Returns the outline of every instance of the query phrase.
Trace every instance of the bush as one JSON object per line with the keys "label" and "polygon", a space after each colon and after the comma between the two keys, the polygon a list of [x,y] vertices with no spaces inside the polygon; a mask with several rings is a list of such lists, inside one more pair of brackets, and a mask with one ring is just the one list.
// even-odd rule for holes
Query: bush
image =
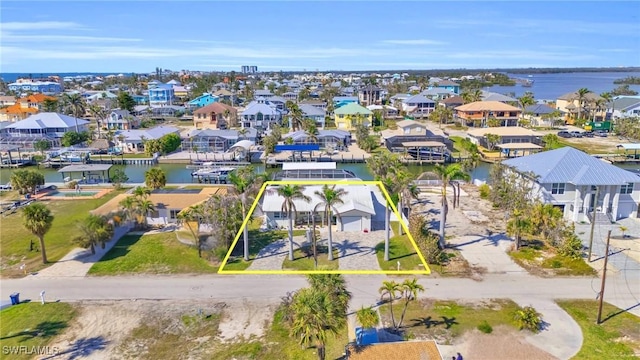
{"label": "bush", "polygon": [[558,247],[558,254],[568,257],[572,259],[577,259],[581,258],[583,246],[581,241],[576,234],[570,234],[565,237]]}
{"label": "bush", "polygon": [[488,199],[490,194],[490,187],[489,185],[485,183],[486,184],[481,184],[479,187],[480,197],[483,199]]}
{"label": "bush", "polygon": [[525,329],[536,333],[540,331],[542,323],[541,313],[540,315],[532,306],[528,306],[516,311],[514,319],[518,328],[521,330]]}
{"label": "bush", "polygon": [[488,334],[492,333],[493,330],[491,325],[485,320],[486,321],[482,321],[477,327],[477,329],[483,333]]}
{"label": "bush", "polygon": [[66,185],[68,189],[73,189],[71,190],[75,189],[78,183],[78,182],[74,180],[75,181],[71,181]]}

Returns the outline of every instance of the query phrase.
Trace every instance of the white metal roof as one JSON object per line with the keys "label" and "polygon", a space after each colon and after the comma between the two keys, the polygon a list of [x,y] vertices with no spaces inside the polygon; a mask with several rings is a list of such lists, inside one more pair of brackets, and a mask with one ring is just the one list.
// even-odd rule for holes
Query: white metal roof
{"label": "white metal roof", "polygon": [[621,144],[617,145],[617,147],[621,147],[626,150],[640,150],[640,143],[632,143],[628,144]]}
{"label": "white metal roof", "polygon": [[283,163],[283,170],[309,170],[307,169],[323,170],[327,169],[328,170],[336,169],[337,166],[335,162],[293,162],[291,163]]}

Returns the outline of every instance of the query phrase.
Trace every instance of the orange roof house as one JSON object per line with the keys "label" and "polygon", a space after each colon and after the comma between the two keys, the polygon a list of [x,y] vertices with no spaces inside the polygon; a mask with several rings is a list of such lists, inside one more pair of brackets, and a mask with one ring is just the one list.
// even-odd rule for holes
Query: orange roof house
{"label": "orange roof house", "polygon": [[454,108],[456,118],[467,126],[485,126],[487,121],[490,119],[495,119],[505,126],[516,126],[522,110],[520,108],[497,101],[478,101],[459,106]]}
{"label": "orange roof house", "polygon": [[194,125],[197,129],[214,128],[227,128],[236,126],[237,118],[237,109],[231,106],[218,102],[216,102],[194,111],[193,116]]}
{"label": "orange roof house", "polygon": [[25,119],[29,116],[37,113],[42,110],[42,106],[45,100],[49,99],[52,100],[58,100],[54,97],[53,97],[38,93],[30,95],[24,98],[18,99],[15,104],[2,109],[0,109],[0,121],[11,121],[13,122]]}

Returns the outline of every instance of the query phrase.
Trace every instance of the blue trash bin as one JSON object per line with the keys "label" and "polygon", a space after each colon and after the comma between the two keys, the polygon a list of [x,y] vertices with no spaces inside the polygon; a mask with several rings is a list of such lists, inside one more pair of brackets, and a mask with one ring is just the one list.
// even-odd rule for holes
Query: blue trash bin
{"label": "blue trash bin", "polygon": [[20,303],[19,298],[19,293],[14,293],[10,295],[11,304],[14,305],[16,305]]}

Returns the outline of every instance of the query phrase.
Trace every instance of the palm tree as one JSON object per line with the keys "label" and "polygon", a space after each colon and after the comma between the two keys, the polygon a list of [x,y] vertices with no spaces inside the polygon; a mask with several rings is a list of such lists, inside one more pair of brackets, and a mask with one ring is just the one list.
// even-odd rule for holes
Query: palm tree
{"label": "palm tree", "polygon": [[95,246],[100,245],[103,250],[106,244],[113,236],[114,230],[112,225],[106,217],[90,214],[79,226],[82,235],[74,239],[79,245],[85,248],[90,248],[92,254],[95,254]]}
{"label": "palm tree", "polygon": [[507,223],[507,233],[515,237],[515,250],[518,251],[519,250],[522,236],[522,234],[527,232],[530,228],[532,222],[527,218],[525,217],[523,211],[518,209],[514,209],[512,215],[513,216]]}
{"label": "palm tree", "polygon": [[301,129],[303,125],[302,118],[303,120],[303,115],[302,111],[296,103],[292,101],[287,101],[285,105],[289,111],[290,119],[290,127],[291,131],[295,131],[297,129]]}
{"label": "palm tree", "polygon": [[462,95],[463,101],[465,104],[473,102],[480,101],[482,98],[482,91],[479,89],[471,89],[471,90],[463,92]]}
{"label": "palm tree", "polygon": [[381,295],[381,300],[385,300],[385,296],[388,298],[389,310],[392,322],[392,328],[396,328],[395,319],[393,311],[393,302],[396,298],[397,294],[402,292],[401,285],[393,281],[383,281],[383,285],[379,288],[379,292]]}
{"label": "palm tree", "polygon": [[521,106],[522,110],[521,117],[521,121],[525,122],[524,121],[525,111],[527,106],[533,105],[535,104],[535,100],[532,93],[528,92],[527,91],[524,95],[519,98],[518,99],[519,103]]}
{"label": "palm tree", "polygon": [[63,94],[63,102],[72,113],[75,119],[75,129],[79,134],[78,121],[77,123],[78,117],[85,113],[86,108],[86,104],[82,96],[78,93],[73,94]]}
{"label": "palm tree", "polygon": [[282,212],[287,214],[289,225],[289,260],[294,261],[293,250],[293,218],[296,212],[295,200],[302,200],[306,202],[310,202],[311,198],[303,194],[304,187],[297,185],[291,185],[287,185],[279,186],[277,189],[277,194],[284,198],[282,206]]}
{"label": "palm tree", "polygon": [[344,203],[343,197],[348,193],[342,188],[336,189],[336,184],[330,187],[325,184],[320,191],[315,191],[314,194],[321,199],[320,200],[324,207],[324,216],[327,221],[328,229],[328,260],[333,262],[332,241],[332,229],[331,227],[333,214],[340,216],[336,206]]}
{"label": "palm tree", "polygon": [[[607,106],[607,107],[611,106],[611,120],[613,120],[613,113],[615,110],[615,104],[613,101],[613,95],[609,92],[605,92],[601,94],[600,95],[600,96],[604,101]],[[605,114],[603,121],[604,121],[608,120],[606,114],[608,113],[608,109],[606,109]]]}
{"label": "palm tree", "polygon": [[312,288],[328,293],[332,298],[334,303],[338,305],[336,308],[336,316],[343,318],[345,316],[348,309],[348,305],[352,295],[347,289],[346,279],[340,274],[311,274],[307,275],[307,279]]}
{"label": "palm tree", "polygon": [[366,308],[362,307],[361,309],[356,312],[356,317],[357,321],[361,324],[363,328],[375,328],[379,322],[379,317],[377,311],[372,309],[371,307]]}
{"label": "palm tree", "polygon": [[136,211],[138,214],[142,219],[141,223],[139,224],[143,224],[146,229],[147,226],[147,218],[149,213],[155,211],[155,206],[151,200],[145,199],[138,199],[136,202]]}
{"label": "palm tree", "polygon": [[[204,242],[201,242],[200,237],[199,231],[202,219],[204,218],[205,214],[204,204],[197,204],[183,210],[177,215],[177,219],[180,224],[186,224],[192,235],[196,244],[198,251],[198,257],[201,258],[202,256],[202,250]],[[190,222],[196,222],[196,227],[193,229]]]}
{"label": "palm tree", "polygon": [[23,208],[23,226],[34,235],[37,236],[40,242],[40,246],[43,264],[47,264],[48,260],[47,259],[44,238],[45,234],[50,230],[54,217],[49,209],[44,204],[37,202],[35,202]]}
{"label": "palm tree", "polygon": [[327,335],[330,333],[336,334],[342,325],[342,318],[335,316],[335,309],[336,305],[331,296],[325,292],[314,288],[305,288],[298,291],[295,295],[291,307],[293,314],[293,323],[291,329],[291,335],[299,338],[300,343],[308,346],[314,343],[317,349],[318,359],[325,360],[325,346],[327,339]]}
{"label": "palm tree", "polygon": [[[419,193],[420,195],[420,190],[417,185],[413,183],[411,175],[406,171],[398,171],[396,175],[396,186],[398,190],[399,200],[399,211],[401,216],[403,215],[405,210],[407,210],[406,218],[409,218],[411,209],[411,199],[418,199]],[[402,227],[399,221],[399,227],[398,234],[402,233]]]}
{"label": "palm tree", "polygon": [[59,104],[57,99],[52,99],[48,98],[43,101],[43,111],[46,112],[57,112],[59,108]]}
{"label": "palm tree", "polygon": [[585,104],[584,104],[587,93],[588,94],[592,92],[589,89],[585,88],[580,88],[577,92],[575,96],[576,96],[576,100],[578,100],[578,119],[582,119],[582,113],[584,109]]}
{"label": "palm tree", "polygon": [[124,218],[129,221],[133,221],[137,223],[136,211],[137,203],[136,198],[132,196],[129,196],[124,198],[119,202],[119,206],[124,210]]}
{"label": "palm tree", "polygon": [[[434,171],[438,176],[442,183],[441,193],[442,195],[441,214],[440,225],[440,233],[439,246],[444,249],[445,243],[445,229],[446,217],[448,210],[447,191],[447,187],[452,180],[459,179],[467,180],[471,177],[463,171],[460,164],[452,164],[445,166],[438,164],[434,167]],[[454,191],[455,193],[455,186]]]}
{"label": "palm tree", "polygon": [[[236,195],[240,196],[242,209],[243,219],[246,219],[247,215],[247,206],[249,197],[254,197],[261,186],[263,182],[267,180],[264,175],[259,175],[255,174],[253,166],[238,169],[230,173],[228,178],[229,182],[233,185],[233,189]],[[248,229],[248,225],[243,227],[244,247],[244,260],[249,261],[249,250]]]}
{"label": "palm tree", "polygon": [[404,305],[400,320],[398,324],[397,329],[401,327],[410,301],[415,300],[417,297],[418,292],[424,292],[424,287],[416,282],[418,280],[414,278],[410,280],[406,279],[401,285],[401,290],[404,300]]}
{"label": "palm tree", "polygon": [[151,190],[149,188],[140,186],[137,186],[133,191],[133,195],[137,198],[145,198],[145,199],[151,194]]}
{"label": "palm tree", "polygon": [[155,189],[163,188],[166,184],[166,176],[164,172],[161,168],[157,167],[158,168],[151,168],[145,172],[145,185],[150,188]]}
{"label": "palm tree", "polygon": [[106,119],[107,115],[107,111],[105,109],[98,105],[94,104],[89,107],[89,111],[96,120],[97,124],[98,133],[98,137],[102,136],[101,135],[101,129],[105,119]]}

